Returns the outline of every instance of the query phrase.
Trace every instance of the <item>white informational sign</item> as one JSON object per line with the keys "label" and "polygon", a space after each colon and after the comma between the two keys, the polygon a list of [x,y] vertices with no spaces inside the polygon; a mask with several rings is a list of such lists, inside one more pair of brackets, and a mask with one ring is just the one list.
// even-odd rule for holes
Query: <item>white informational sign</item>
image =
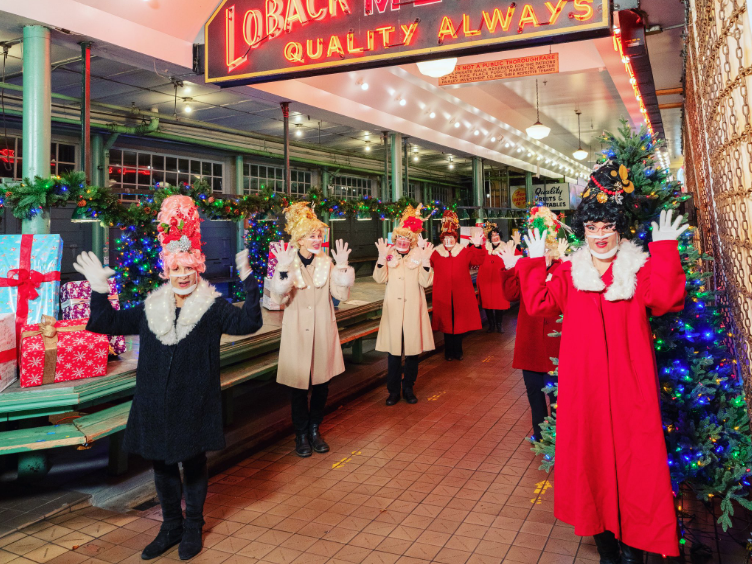
{"label": "white informational sign", "polygon": [[555,210],[567,210],[571,208],[570,199],[570,187],[568,183],[560,183],[556,184],[547,184],[544,186],[533,186],[535,202],[544,205],[550,209]]}

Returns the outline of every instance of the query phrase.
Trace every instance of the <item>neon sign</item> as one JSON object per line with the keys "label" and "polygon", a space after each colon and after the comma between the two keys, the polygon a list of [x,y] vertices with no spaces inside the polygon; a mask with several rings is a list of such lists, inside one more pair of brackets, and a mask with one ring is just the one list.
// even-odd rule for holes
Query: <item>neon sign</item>
{"label": "neon sign", "polygon": [[555,0],[551,1],[445,0],[224,0],[205,25],[204,69],[207,81],[230,85],[247,84],[371,67],[387,66],[437,58],[495,51],[537,44],[566,41],[610,34],[611,13],[609,0]]}

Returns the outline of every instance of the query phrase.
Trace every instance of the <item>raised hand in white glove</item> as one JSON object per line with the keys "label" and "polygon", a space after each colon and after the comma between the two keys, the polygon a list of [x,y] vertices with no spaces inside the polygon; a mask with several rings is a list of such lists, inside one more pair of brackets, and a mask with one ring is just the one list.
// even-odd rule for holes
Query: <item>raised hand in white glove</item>
{"label": "raised hand in white glove", "polygon": [[344,268],[348,266],[348,258],[351,252],[348,243],[343,243],[343,240],[340,239],[335,242],[336,251],[332,252],[332,256],[334,260],[337,267]]}
{"label": "raised hand in white glove", "polygon": [[678,240],[681,234],[689,228],[689,224],[681,225],[684,216],[679,215],[672,225],[672,220],[673,210],[662,210],[660,214],[659,225],[652,221],[652,234],[653,242],[671,240]]}
{"label": "raised hand in white glove", "polygon": [[479,247],[482,245],[483,241],[483,235],[480,233],[476,232],[470,237],[470,241],[473,246]]}
{"label": "raised hand in white glove", "polygon": [[569,247],[569,242],[565,239],[558,239],[558,257],[560,260],[565,262],[570,259],[566,256],[566,252]]}
{"label": "raised hand in white glove", "polygon": [[515,247],[519,245],[520,245],[521,239],[521,235],[519,230],[517,230],[513,232],[512,237],[513,242],[515,246]]}
{"label": "raised hand in white glove", "polygon": [[248,250],[244,249],[236,254],[235,259],[237,270],[241,281],[244,281],[252,272],[248,256]]}
{"label": "raised hand in white glove", "polygon": [[533,230],[528,230],[528,234],[524,238],[528,248],[528,256],[531,258],[540,258],[545,256],[547,230],[545,228],[541,234],[539,230],[540,229],[536,228]]}
{"label": "raised hand in white glove", "polygon": [[515,255],[515,245],[514,241],[509,241],[507,244],[499,246],[495,252],[495,254],[503,260],[506,270],[509,270],[513,268],[521,257],[521,255]]}
{"label": "raised hand in white glove", "polygon": [[73,265],[74,269],[85,277],[93,291],[98,293],[109,294],[110,290],[108,282],[108,279],[116,274],[114,270],[108,267],[104,267],[98,257],[92,252],[82,252],[77,258],[76,262]]}
{"label": "raised hand in white glove", "polygon": [[286,251],[283,243],[273,243],[271,249],[277,259],[277,269],[281,272],[287,272],[292,264],[298,250],[290,243],[288,245]]}
{"label": "raised hand in white glove", "polygon": [[378,263],[383,265],[386,261],[386,257],[389,250],[389,246],[387,241],[383,238],[379,238],[375,244],[377,248],[378,252]]}
{"label": "raised hand in white glove", "polygon": [[430,259],[434,251],[434,246],[431,242],[426,241],[422,250],[422,267],[431,267]]}
{"label": "raised hand in white glove", "polygon": [[417,247],[422,250],[425,246],[427,242],[427,241],[423,236],[419,234],[417,243]]}

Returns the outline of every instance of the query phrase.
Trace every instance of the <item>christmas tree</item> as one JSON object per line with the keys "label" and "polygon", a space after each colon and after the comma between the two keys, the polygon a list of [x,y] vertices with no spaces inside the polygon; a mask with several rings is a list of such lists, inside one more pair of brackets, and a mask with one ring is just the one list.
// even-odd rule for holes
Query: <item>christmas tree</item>
{"label": "christmas tree", "polygon": [[115,249],[117,254],[115,268],[120,302],[123,308],[129,308],[142,303],[147,294],[159,285],[162,281],[159,275],[162,269],[162,265],[159,256],[161,249],[157,236],[155,225],[151,224],[142,225],[137,224],[122,228],[122,234],[115,242]]}
{"label": "christmas tree", "polygon": [[[731,524],[735,501],[747,509],[752,509],[752,504],[748,500],[752,470],[752,444],[742,382],[726,341],[729,331],[725,321],[728,315],[709,286],[712,275],[712,258],[698,251],[693,241],[695,230],[689,230],[679,239],[679,250],[687,281],[687,295],[683,311],[650,318],[654,338],[662,404],[662,416],[673,488],[677,494],[681,485],[691,488],[699,499],[707,502],[719,497],[721,513],[718,521],[725,531]],[[690,196],[681,192],[680,184],[668,179],[668,170],[660,168],[653,157],[662,142],[653,138],[644,127],[636,134],[623,120],[617,134],[605,133],[602,140],[609,147],[604,150],[602,159],[625,165],[640,197],[636,207],[629,209],[631,237],[646,246],[651,240],[651,225],[663,209],[679,209]],[[555,463],[556,418],[554,413],[542,427],[542,440],[533,444],[533,451],[543,456],[542,469],[550,469]]]}
{"label": "christmas tree", "polygon": [[[260,218],[258,213],[248,218],[245,233],[245,246],[248,250],[249,256],[249,263],[260,288],[263,288],[264,280],[268,271],[269,248],[271,243],[284,240],[284,234],[280,227],[281,221],[280,217],[270,214]],[[242,284],[235,284],[233,295],[233,301],[242,301],[246,298],[242,288]]]}

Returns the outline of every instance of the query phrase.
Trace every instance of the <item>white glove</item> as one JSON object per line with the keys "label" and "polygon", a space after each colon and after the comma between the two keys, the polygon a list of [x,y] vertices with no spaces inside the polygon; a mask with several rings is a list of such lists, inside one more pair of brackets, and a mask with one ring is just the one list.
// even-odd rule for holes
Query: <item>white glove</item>
{"label": "white glove", "polygon": [[566,252],[569,247],[569,242],[565,239],[558,239],[558,256],[561,261],[565,262],[570,259],[566,256]]}
{"label": "white glove", "polygon": [[385,264],[387,255],[389,250],[389,246],[386,240],[380,237],[375,244],[377,248],[378,252],[378,264]]}
{"label": "white glove", "polygon": [[114,270],[108,267],[104,268],[98,257],[92,252],[83,252],[78,257],[73,266],[75,270],[84,276],[89,283],[92,291],[99,293],[110,294],[110,288],[108,283],[108,279],[116,274]]}
{"label": "white glove", "polygon": [[417,247],[422,250],[425,246],[427,242],[427,241],[423,236],[419,234],[417,243]]}
{"label": "white glove", "polygon": [[531,258],[540,258],[545,256],[547,231],[545,228],[541,234],[538,228],[533,229],[535,230],[528,230],[528,235],[524,237],[526,243],[528,248],[528,256]]}
{"label": "white glove", "polygon": [[334,260],[337,267],[342,268],[346,268],[348,265],[348,258],[351,252],[348,244],[339,239],[335,242],[336,251],[332,252],[332,256]]}
{"label": "white glove", "polygon": [[482,234],[478,233],[476,233],[470,237],[470,243],[475,246],[477,247],[481,246],[483,242],[483,238]]}
{"label": "white glove", "polygon": [[434,245],[426,240],[422,249],[422,266],[430,268],[431,264],[430,259],[434,251]]}
{"label": "white glove", "polygon": [[662,210],[660,214],[659,225],[652,221],[652,234],[653,242],[662,241],[671,241],[678,240],[681,234],[689,228],[689,224],[681,225],[684,216],[679,215],[672,225],[672,218],[673,210]]}
{"label": "white glove", "polygon": [[494,253],[503,260],[506,270],[513,269],[519,259],[522,258],[521,255],[515,255],[515,244],[513,240],[504,245],[500,245],[498,249]]}
{"label": "white glove", "polygon": [[253,272],[249,263],[248,250],[244,249],[236,254],[235,259],[237,270],[240,278],[242,282]]}
{"label": "white glove", "polygon": [[297,252],[297,249],[290,243],[289,243],[286,251],[283,243],[276,243],[272,245],[272,251],[277,259],[277,269],[281,272],[287,272],[293,262]]}

